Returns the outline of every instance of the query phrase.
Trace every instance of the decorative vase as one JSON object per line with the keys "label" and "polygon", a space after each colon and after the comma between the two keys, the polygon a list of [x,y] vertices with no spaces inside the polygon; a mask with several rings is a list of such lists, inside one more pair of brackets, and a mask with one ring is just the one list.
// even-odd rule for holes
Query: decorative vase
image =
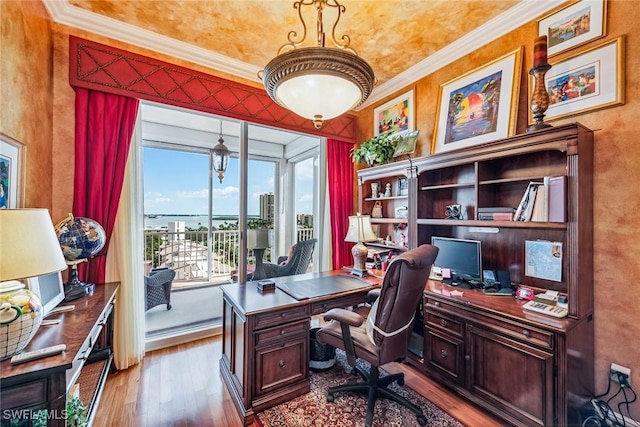
{"label": "decorative vase", "polygon": [[0,359],[10,357],[24,349],[35,334],[42,322],[43,316],[43,308],[40,300],[36,294],[25,288],[25,284],[15,281],[3,283],[0,287]]}
{"label": "decorative vase", "polygon": [[528,128],[526,132],[530,132],[546,128],[552,127],[552,126],[544,122],[544,114],[549,107],[550,99],[545,84],[545,76],[549,69],[551,69],[551,65],[547,64],[542,64],[532,68],[529,73],[534,77],[535,83],[532,94],[530,107],[535,123]]}
{"label": "decorative vase", "polygon": [[372,193],[371,197],[373,198],[377,198],[378,194],[379,184],[380,183],[375,182],[371,183],[371,187]]}

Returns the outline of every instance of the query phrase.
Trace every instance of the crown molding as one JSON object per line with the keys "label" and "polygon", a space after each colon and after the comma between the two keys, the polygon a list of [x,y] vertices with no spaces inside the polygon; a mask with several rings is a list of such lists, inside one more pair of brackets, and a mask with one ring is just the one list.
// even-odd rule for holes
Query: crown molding
{"label": "crown molding", "polygon": [[212,51],[208,50],[147,30],[128,24],[73,6],[66,0],[42,0],[45,7],[55,22],[94,33],[103,36],[191,62],[252,81],[260,81],[256,75],[261,68]]}
{"label": "crown molding", "polygon": [[556,8],[567,0],[523,0],[515,6],[460,38],[389,80],[375,87],[370,97],[362,104],[355,109],[358,110],[374,104],[378,101],[412,84],[430,74],[461,58],[494,40]]}
{"label": "crown molding", "polygon": [[[73,6],[66,0],[41,0],[55,22],[87,31],[214,69],[252,81],[260,81],[256,75],[262,68],[201,48]],[[389,80],[375,87],[370,97],[355,110],[364,108],[410,85],[441,68],[459,59],[507,33],[533,20],[565,3],[566,0],[523,0],[515,6],[460,38]]]}

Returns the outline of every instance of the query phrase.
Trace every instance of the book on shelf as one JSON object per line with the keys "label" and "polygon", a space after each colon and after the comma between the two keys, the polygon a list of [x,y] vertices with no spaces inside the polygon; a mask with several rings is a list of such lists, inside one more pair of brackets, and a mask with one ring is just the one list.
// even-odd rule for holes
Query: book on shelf
{"label": "book on shelf", "polygon": [[543,182],[531,181],[527,186],[513,219],[515,221],[554,222],[566,222],[566,198],[567,176],[543,177]]}
{"label": "book on shelf", "polygon": [[544,185],[542,182],[531,181],[528,185],[524,193],[520,203],[514,215],[514,221],[530,221],[537,192],[538,187]]}
{"label": "book on shelf", "polygon": [[517,208],[507,207],[482,207],[478,209],[478,220],[492,220],[499,221],[503,220],[508,221],[512,221]]}
{"label": "book on shelf", "polygon": [[548,222],[566,222],[567,218],[566,202],[567,192],[567,176],[557,176],[555,177],[549,177],[548,190]]}

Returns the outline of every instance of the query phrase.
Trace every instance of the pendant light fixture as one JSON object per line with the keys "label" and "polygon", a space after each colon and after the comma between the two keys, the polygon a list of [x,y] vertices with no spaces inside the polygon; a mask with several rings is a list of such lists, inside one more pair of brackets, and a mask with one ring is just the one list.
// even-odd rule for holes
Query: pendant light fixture
{"label": "pendant light fixture", "polygon": [[222,134],[222,119],[220,122],[220,135],[218,140],[218,144],[213,148],[213,168],[215,172],[217,172],[220,183],[222,183],[223,178],[227,168],[230,156],[230,151],[224,144],[224,140]]}
{"label": "pendant light fixture", "polygon": [[[351,38],[347,35],[342,35],[339,42],[334,34],[342,13],[347,9],[336,0],[301,0],[293,3],[304,29],[300,37],[296,31],[289,31],[287,43],[281,46],[276,57],[269,62],[261,74],[266,91],[275,102],[301,116],[313,120],[315,127],[319,129],[324,121],[338,116],[364,102],[372,92],[375,79],[371,66],[350,47]],[[307,37],[307,27],[301,11],[303,6],[315,6],[317,18],[316,46],[300,47]],[[323,13],[326,8],[335,8],[337,16],[331,30],[331,39],[335,47],[326,47],[323,23]]]}

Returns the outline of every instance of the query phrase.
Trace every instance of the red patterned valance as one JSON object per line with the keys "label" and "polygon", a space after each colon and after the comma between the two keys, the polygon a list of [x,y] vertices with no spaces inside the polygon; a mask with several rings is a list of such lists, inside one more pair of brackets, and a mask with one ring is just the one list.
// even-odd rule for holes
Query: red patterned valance
{"label": "red patterned valance", "polygon": [[98,43],[70,36],[70,84],[75,87],[80,87],[178,106],[242,120],[315,135],[338,139],[349,142],[355,142],[357,117],[350,113],[327,121],[320,130],[315,129],[312,122],[297,115],[273,102],[263,89],[247,86],[193,70]]}

